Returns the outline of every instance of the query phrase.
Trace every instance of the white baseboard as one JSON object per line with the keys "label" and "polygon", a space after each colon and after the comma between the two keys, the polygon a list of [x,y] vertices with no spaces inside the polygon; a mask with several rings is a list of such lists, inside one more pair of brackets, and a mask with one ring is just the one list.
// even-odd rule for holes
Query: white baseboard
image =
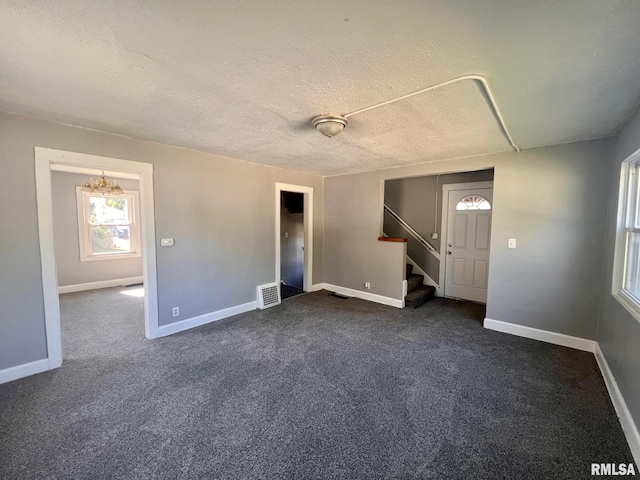
{"label": "white baseboard", "polygon": [[309,292],[313,292],[322,290],[325,288],[325,284],[324,283],[320,283],[318,284],[313,284],[308,290]]}
{"label": "white baseboard", "polygon": [[404,308],[404,300],[395,299],[379,295],[348,288],[325,283],[324,285],[324,289],[348,296],[354,297],[373,302],[400,308]]}
{"label": "white baseboard", "polygon": [[228,308],[194,317],[183,320],[166,325],[160,326],[158,330],[159,337],[163,337],[212,322],[257,309],[257,302],[255,301]]}
{"label": "white baseboard", "polygon": [[623,397],[619,389],[616,381],[598,344],[596,344],[595,352],[595,357],[600,369],[624,433],[635,461],[636,465],[640,467],[640,434]]}
{"label": "white baseboard", "polygon": [[43,359],[32,362],[0,370],[0,384],[6,383],[15,380],[39,373],[50,370],[49,359]]}
{"label": "white baseboard", "polygon": [[134,277],[122,278],[117,279],[92,282],[80,284],[61,286],[58,287],[58,293],[60,294],[104,288],[120,286],[131,284],[142,283],[144,279],[143,275]]}
{"label": "white baseboard", "polygon": [[412,258],[406,255],[406,263],[413,265],[413,272],[424,276],[423,284],[429,285],[435,287],[435,296],[439,297],[443,296],[439,285],[428,275],[424,271]]}
{"label": "white baseboard", "polygon": [[594,353],[597,344],[595,341],[539,329],[518,325],[511,323],[485,318],[483,324],[484,328],[523,337],[563,346]]}

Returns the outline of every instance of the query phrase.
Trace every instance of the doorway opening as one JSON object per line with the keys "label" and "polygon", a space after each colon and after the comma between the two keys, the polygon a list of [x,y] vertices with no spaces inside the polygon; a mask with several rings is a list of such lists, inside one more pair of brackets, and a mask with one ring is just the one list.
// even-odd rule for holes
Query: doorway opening
{"label": "doorway opening", "polygon": [[144,283],[140,228],[139,175],[122,172],[105,172],[106,181],[119,187],[118,194],[107,194],[84,187],[85,183],[93,183],[102,176],[102,171],[67,165],[52,164],[51,184],[55,257],[58,286],[63,355],[63,361],[71,360],[86,362],[97,356],[107,356],[115,344],[126,343],[132,338],[144,336]]}
{"label": "doorway opening", "polygon": [[285,299],[309,291],[312,284],[313,236],[313,188],[304,186],[276,183],[276,282],[278,286],[281,298]]}
{"label": "doorway opening", "polygon": [[[483,258],[469,259],[466,263],[459,257],[453,262],[455,247],[447,248],[450,243],[456,245],[463,241],[452,237],[455,232],[449,232],[449,227],[461,226],[463,220],[448,222],[449,192],[466,188],[471,189],[480,186],[492,188],[494,172],[492,168],[484,170],[448,173],[386,180],[384,184],[383,234],[387,236],[407,238],[406,274],[407,288],[406,305],[414,306],[411,299],[412,288],[419,292],[423,289],[427,298],[429,293],[424,287],[432,287],[435,291],[435,296],[467,300],[486,304],[487,277],[490,251],[489,247],[491,226],[489,218],[482,213],[478,224],[477,215],[466,213],[468,222],[474,219],[475,223],[466,225],[476,234],[476,229],[481,228],[477,238],[479,246],[486,242]],[[484,297],[471,296],[452,287],[448,280],[454,279],[454,273],[466,270],[467,266],[476,266],[467,275],[476,284],[484,287]],[[465,238],[465,242],[476,242],[476,236],[472,238]],[[457,286],[457,277],[452,285]],[[413,302],[420,305],[429,298],[421,302]],[[465,233],[471,235],[470,229]]]}
{"label": "doorway opening", "polygon": [[[47,361],[49,370],[62,365],[62,332],[60,320],[60,312],[58,276],[58,267],[56,263],[53,198],[53,171],[63,171],[81,173],[87,176],[95,176],[96,171],[104,171],[107,176],[111,174],[126,176],[131,179],[137,179],[138,184],[140,240],[140,249],[143,284],[143,297],[145,337],[156,338],[158,334],[157,280],[156,273],[155,232],[152,177],[153,169],[151,164],[36,147],[35,152],[37,205],[45,314],[45,324],[48,356]],[[97,234],[96,239],[105,240],[96,248],[130,248],[132,242],[127,243],[126,235],[132,233],[122,225],[115,227],[100,226],[101,234]],[[86,239],[91,242],[90,227]],[[118,205],[110,207],[117,209]]]}
{"label": "doorway opening", "polygon": [[281,191],[281,220],[280,224],[281,244],[281,255],[280,259],[281,265],[281,280],[280,284],[282,300],[303,293],[304,261],[304,194],[297,192]]}

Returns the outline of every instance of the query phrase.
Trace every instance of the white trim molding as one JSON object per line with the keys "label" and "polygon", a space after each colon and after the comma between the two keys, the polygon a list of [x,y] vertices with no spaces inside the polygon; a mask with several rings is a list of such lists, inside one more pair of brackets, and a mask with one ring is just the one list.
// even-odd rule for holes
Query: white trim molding
{"label": "white trim molding", "polygon": [[597,342],[582,338],[520,325],[487,318],[485,318],[483,324],[484,328],[500,332],[541,341],[553,344],[572,348],[593,353],[595,352]]}
{"label": "white trim molding", "polygon": [[257,302],[254,301],[243,304],[190,318],[159,327],[159,336],[162,337],[170,335],[210,323],[219,320],[257,309]]}
{"label": "white trim molding", "polygon": [[635,461],[636,465],[640,466],[640,434],[614,377],[610,369],[599,344],[596,344],[595,351],[595,357],[603,377],[617,415]]}
{"label": "white trim molding", "polygon": [[131,277],[85,283],[81,284],[75,284],[58,287],[58,293],[61,294],[98,289],[105,288],[123,286],[134,284],[143,283],[144,277],[142,276],[138,276],[136,277]]}
{"label": "white trim molding", "polygon": [[28,363],[0,370],[0,384],[9,382],[35,374],[41,373],[56,367],[51,367],[48,359],[43,359]]}
{"label": "white trim molding", "polygon": [[404,300],[400,300],[380,295],[365,292],[345,287],[324,283],[324,289],[347,296],[359,298],[365,300],[398,308],[404,308]]}
{"label": "white trim molding", "polygon": [[145,294],[144,300],[145,336],[150,339],[158,337],[158,314],[155,227],[153,181],[153,164],[39,147],[35,147],[34,152],[38,227],[44,306],[45,328],[49,369],[57,368],[62,365],[62,346],[58,292],[58,285],[53,236],[53,222],[51,174],[52,169],[64,169],[68,170],[79,167],[121,172],[138,177],[139,187],[142,242],[142,258]]}
{"label": "white trim molding", "polygon": [[[637,198],[640,191],[640,148],[620,163],[620,179],[618,197],[618,204],[612,283],[612,295],[636,320],[640,322],[640,302],[635,294],[635,285],[639,282],[637,270],[632,269],[628,270],[626,266],[628,255],[632,255],[632,250],[630,246],[634,237],[640,232],[636,225],[638,202]],[[632,283],[627,288],[626,283]]]}

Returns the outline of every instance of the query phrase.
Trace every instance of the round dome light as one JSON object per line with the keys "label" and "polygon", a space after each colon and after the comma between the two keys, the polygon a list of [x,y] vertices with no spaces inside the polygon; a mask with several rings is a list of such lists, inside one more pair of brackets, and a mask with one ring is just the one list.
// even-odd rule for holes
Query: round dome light
{"label": "round dome light", "polygon": [[325,114],[314,118],[312,122],[315,128],[322,134],[330,138],[339,134],[345,128],[348,123],[348,119],[338,114]]}

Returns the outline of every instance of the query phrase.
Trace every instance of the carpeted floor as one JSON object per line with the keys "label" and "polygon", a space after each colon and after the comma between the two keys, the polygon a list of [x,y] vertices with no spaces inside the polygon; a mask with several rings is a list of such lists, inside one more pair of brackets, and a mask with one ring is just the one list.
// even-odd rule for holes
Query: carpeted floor
{"label": "carpeted floor", "polygon": [[[504,479],[590,478],[591,462],[632,463],[629,450],[592,354],[482,329],[483,306],[436,299],[417,309],[397,309],[355,299],[339,299],[323,291],[297,296],[272,309],[251,312],[162,339],[148,341],[143,336],[142,299],[121,296],[117,289],[61,295],[65,363],[59,369],[0,386],[0,479],[38,479],[163,478],[170,479],[365,478]],[[88,319],[87,304],[100,311],[100,321]],[[98,322],[106,331],[99,336],[94,332]],[[127,302],[127,316],[116,303]]]}

